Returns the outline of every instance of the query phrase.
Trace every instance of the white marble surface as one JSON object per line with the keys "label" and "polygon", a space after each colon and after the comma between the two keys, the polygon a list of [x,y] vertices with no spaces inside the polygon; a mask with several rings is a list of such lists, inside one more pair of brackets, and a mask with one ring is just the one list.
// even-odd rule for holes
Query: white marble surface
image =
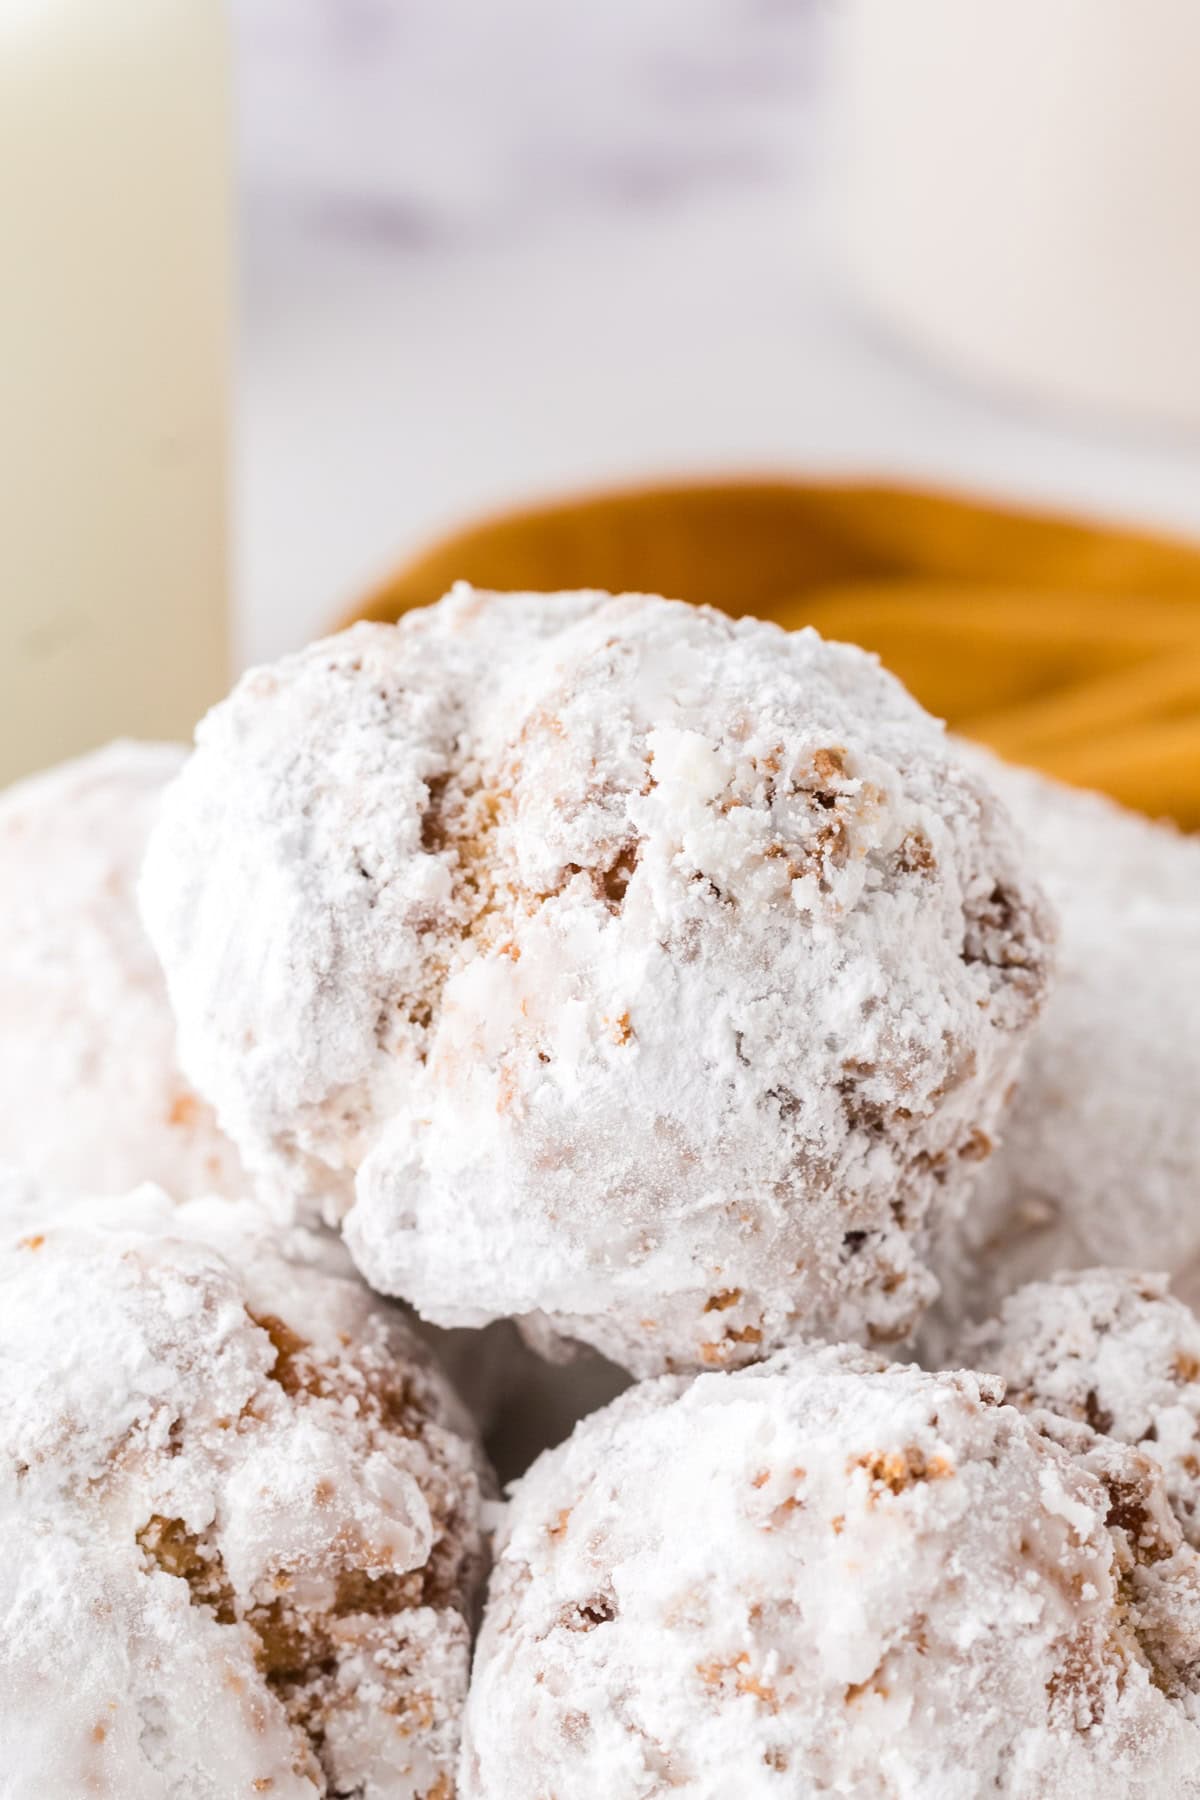
{"label": "white marble surface", "polygon": [[943,482],[1200,533],[1200,443],[1132,435],[1112,423],[1059,419],[963,386],[880,331],[846,292],[837,259],[838,156],[831,116],[830,6],[815,0],[612,0],[589,10],[533,0],[239,0],[244,260],[237,455],[239,614],[242,658],[257,660],[313,634],[396,559],[445,528],[489,508],[602,483],[698,472],[853,472]]}

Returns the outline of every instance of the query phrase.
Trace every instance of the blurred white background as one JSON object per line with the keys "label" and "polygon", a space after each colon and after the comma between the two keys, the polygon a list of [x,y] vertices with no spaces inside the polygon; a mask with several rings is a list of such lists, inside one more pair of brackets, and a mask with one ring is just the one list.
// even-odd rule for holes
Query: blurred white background
{"label": "blurred white background", "polygon": [[836,252],[843,172],[833,97],[837,0],[606,0],[589,8],[552,0],[235,0],[242,231],[241,326],[237,444],[239,647],[243,660],[262,658],[319,630],[402,554],[477,512],[606,482],[697,472],[863,472],[942,482],[1200,532],[1200,444],[1045,411],[957,381],[879,328],[852,300]]}

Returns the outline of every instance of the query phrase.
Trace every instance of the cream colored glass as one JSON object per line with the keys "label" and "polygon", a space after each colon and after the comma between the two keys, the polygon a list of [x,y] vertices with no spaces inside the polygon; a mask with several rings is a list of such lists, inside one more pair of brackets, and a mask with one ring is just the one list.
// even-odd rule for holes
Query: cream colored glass
{"label": "cream colored glass", "polygon": [[849,255],[860,285],[882,312],[929,348],[969,373],[1038,397],[1196,427],[1200,422],[1200,7],[1195,0],[848,0],[842,48],[847,160],[844,219]]}
{"label": "cream colored glass", "polygon": [[118,734],[183,735],[227,683],[228,643],[225,502],[229,254],[227,60],[222,0],[0,0],[0,781]]}

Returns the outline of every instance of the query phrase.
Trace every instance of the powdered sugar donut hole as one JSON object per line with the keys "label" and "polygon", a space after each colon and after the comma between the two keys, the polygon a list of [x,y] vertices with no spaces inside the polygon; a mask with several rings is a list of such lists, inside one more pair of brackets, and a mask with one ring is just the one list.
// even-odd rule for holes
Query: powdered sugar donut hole
{"label": "powdered sugar donut hole", "polygon": [[1200,991],[1200,841],[1127,811],[1100,795],[1075,790],[964,745],[963,752],[1006,803],[1061,922],[1056,977],[1030,1041],[1013,1100],[969,1206],[935,1263],[945,1291],[927,1333],[928,1357],[941,1361],[965,1321],[984,1317],[1021,1283],[1061,1270],[1103,1265],[1166,1270],[1185,1299],[1200,1301],[1200,1024],[1195,998]]}
{"label": "powdered sugar donut hole", "polygon": [[393,626],[363,626],[249,675],[200,727],[196,751],[168,798],[147,858],[142,902],[179,1020],[182,1061],[253,1165],[317,1192],[339,1188],[350,1248],[368,1280],[446,1327],[517,1316],[529,1332],[580,1338],[638,1375],[676,1366],[734,1366],[812,1334],[885,1342],[905,1337],[935,1290],[924,1255],[935,1217],[958,1210],[991,1140],[1045,984],[1050,924],[1000,808],[948,745],[941,729],[869,655],[816,636],[645,596],[485,594],[465,589]]}
{"label": "powdered sugar donut hole", "polygon": [[461,1800],[506,1800],[517,1794],[584,1800],[671,1793],[687,1800],[780,1800],[780,1796],[893,1794],[967,1800],[994,1790],[1018,1800],[1085,1794],[1107,1800],[1193,1795],[1200,1748],[1200,1689],[1194,1649],[1200,1609],[1196,1553],[1182,1541],[1154,1464],[1080,1426],[1073,1448],[1062,1447],[1002,1399],[996,1378],[895,1367],[854,1349],[791,1350],[752,1370],[646,1382],[582,1424],[519,1483],[502,1527],[467,1706]]}
{"label": "powdered sugar donut hole", "polygon": [[164,789],[186,759],[182,746],[121,742],[41,774],[0,794],[0,1161],[24,1168],[38,1179],[68,1191],[119,1195],[142,1181],[157,1181],[178,1196],[244,1192],[247,1182],[232,1144],[220,1131],[211,1109],[184,1079],[175,1056],[175,1029],[158,964],[139,921],[135,891],[142,855]]}
{"label": "powdered sugar donut hole", "polygon": [[470,1623],[481,1568],[480,1463],[460,1406],[392,1308],[373,1299],[358,1281],[329,1274],[327,1250],[297,1233],[286,1255],[250,1202],[194,1201],[178,1206],[150,1187],[124,1199],[94,1199],[4,1228],[0,1256],[0,1727],[7,1792],[23,1795],[233,1796],[265,1793],[298,1800],[353,1793],[365,1800],[445,1800],[452,1792],[468,1670]]}

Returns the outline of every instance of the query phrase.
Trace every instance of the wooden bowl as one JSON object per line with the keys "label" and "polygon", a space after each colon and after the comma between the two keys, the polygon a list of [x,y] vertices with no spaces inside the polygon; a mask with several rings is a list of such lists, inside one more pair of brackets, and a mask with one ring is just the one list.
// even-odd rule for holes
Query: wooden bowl
{"label": "wooden bowl", "polygon": [[443,539],[403,566],[353,609],[348,619],[390,620],[434,600],[460,579],[488,588],[548,590],[581,587],[655,592],[821,631],[874,649],[928,708],[1005,755],[1195,829],[1200,827],[1200,548],[1140,532],[989,504],[983,500],[892,486],[777,481],[678,485],[613,492],[559,501],[479,522]]}

